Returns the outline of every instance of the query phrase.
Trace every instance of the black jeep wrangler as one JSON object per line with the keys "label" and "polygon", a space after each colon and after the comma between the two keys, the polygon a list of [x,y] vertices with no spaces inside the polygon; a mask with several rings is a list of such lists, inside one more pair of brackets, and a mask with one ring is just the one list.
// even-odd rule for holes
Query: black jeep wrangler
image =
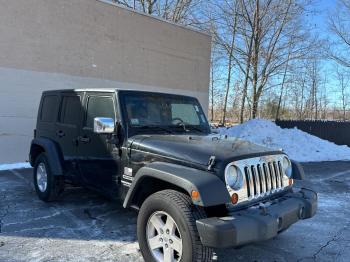
{"label": "black jeep wrangler", "polygon": [[293,189],[293,179],[302,179],[303,172],[299,164],[292,161],[281,151],[276,151],[241,140],[211,134],[209,124],[198,100],[192,97],[159,93],[124,90],[82,89],[49,91],[43,93],[38,114],[37,124],[30,150],[30,162],[34,169],[34,185],[39,198],[45,201],[54,201],[63,190],[65,183],[86,186],[114,199],[122,199],[124,207],[138,209],[137,232],[141,252],[146,261],[211,261],[213,248],[235,247],[272,238],[299,220],[313,217],[317,208],[317,195],[309,189]]}

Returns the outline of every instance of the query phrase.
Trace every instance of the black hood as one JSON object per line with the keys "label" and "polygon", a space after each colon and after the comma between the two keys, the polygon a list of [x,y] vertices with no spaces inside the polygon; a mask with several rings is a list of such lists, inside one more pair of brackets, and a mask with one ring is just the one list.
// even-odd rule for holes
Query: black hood
{"label": "black hood", "polygon": [[208,164],[210,157],[215,156],[215,169],[221,169],[229,163],[235,160],[246,158],[271,154],[280,154],[282,151],[274,151],[268,148],[235,138],[228,138],[217,136],[202,136],[180,135],[139,135],[131,138],[131,149],[136,149],[145,152],[151,153],[171,159],[187,163],[204,166]]}

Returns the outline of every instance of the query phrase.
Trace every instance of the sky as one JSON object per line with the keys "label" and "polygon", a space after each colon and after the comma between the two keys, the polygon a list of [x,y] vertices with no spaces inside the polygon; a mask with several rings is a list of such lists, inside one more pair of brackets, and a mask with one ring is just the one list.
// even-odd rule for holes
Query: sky
{"label": "sky", "polygon": [[325,30],[321,30],[327,26],[327,18],[329,11],[335,8],[336,2],[337,1],[331,0],[317,0],[319,1],[315,1],[312,6],[313,6],[315,12],[313,16],[311,17],[311,21],[314,22],[316,28],[320,29],[320,32]]}

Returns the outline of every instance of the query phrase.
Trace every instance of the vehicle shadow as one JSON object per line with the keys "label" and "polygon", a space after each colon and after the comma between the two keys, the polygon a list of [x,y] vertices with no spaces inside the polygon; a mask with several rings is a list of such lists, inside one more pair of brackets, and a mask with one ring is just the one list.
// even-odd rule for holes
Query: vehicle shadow
{"label": "vehicle shadow", "polygon": [[0,180],[1,189],[0,194],[0,211],[1,227],[0,236],[16,236],[38,238],[46,237],[51,238],[69,239],[92,240],[96,239],[113,240],[129,242],[136,241],[136,221],[137,213],[131,210],[124,209],[121,202],[117,201],[112,202],[101,196],[89,190],[79,187],[68,187],[57,202],[46,203],[38,199],[31,181],[32,177],[32,169],[28,169],[17,171],[1,171]]}

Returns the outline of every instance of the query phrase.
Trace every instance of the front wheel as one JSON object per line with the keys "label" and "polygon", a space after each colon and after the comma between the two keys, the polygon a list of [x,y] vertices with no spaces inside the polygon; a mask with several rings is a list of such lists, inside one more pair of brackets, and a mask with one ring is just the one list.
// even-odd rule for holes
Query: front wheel
{"label": "front wheel", "polygon": [[186,262],[195,261],[212,261],[212,257],[213,249],[203,246],[200,240],[196,225],[196,220],[206,217],[205,212],[201,209],[193,204],[189,196],[174,190],[165,190],[156,193],[147,198],[141,207],[138,217],[137,226],[137,232],[140,248],[143,256],[146,262],[151,261],[161,262],[180,261]]}

